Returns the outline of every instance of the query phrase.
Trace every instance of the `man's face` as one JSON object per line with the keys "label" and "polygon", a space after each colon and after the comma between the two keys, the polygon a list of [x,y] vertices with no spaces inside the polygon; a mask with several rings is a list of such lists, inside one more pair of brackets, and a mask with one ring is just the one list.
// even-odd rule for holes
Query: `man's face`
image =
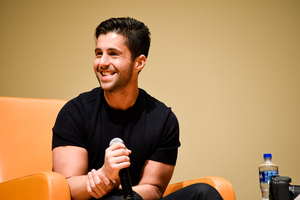
{"label": "man's face", "polygon": [[125,38],[121,35],[112,32],[105,35],[100,35],[98,38],[95,50],[96,57],[94,63],[94,70],[101,86],[103,90],[111,92],[119,92],[123,89],[129,85],[132,78],[134,63],[131,59],[131,54],[128,48],[125,44]]}

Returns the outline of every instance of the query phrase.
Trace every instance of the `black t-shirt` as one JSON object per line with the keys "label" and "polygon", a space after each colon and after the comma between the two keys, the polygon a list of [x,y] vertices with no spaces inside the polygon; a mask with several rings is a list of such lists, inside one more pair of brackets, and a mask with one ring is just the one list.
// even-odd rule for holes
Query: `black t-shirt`
{"label": "black t-shirt", "polygon": [[125,111],[120,111],[110,108],[105,99],[103,90],[99,87],[89,92],[83,93],[70,101],[62,108],[58,115],[53,131],[53,137],[52,148],[68,145],[81,147],[87,149],[89,160],[88,170],[95,169],[99,169],[104,163],[105,149],[108,148],[110,142],[113,138],[118,137],[122,139],[127,148],[133,152],[130,156],[131,165],[129,168],[132,185],[137,185],[140,179],[141,172],[146,160],[151,160],[173,165],[177,164],[176,163],[178,147],[180,146],[179,137],[179,127],[177,119],[173,112],[161,102],[150,96],[143,90],[139,88],[139,95],[133,107],[130,108]]}

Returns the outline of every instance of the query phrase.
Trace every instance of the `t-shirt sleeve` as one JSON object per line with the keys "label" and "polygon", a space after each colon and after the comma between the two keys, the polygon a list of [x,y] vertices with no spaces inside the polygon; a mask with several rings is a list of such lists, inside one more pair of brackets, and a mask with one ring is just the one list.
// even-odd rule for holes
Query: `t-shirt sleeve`
{"label": "t-shirt sleeve", "polygon": [[53,149],[60,146],[66,146],[68,145],[73,146],[77,146],[81,147],[86,148],[86,144],[84,135],[85,123],[83,116],[84,114],[84,109],[75,100],[71,100],[62,108],[58,115],[54,126],[52,130],[53,130],[52,149]]}
{"label": "t-shirt sleeve", "polygon": [[176,163],[178,153],[178,149],[181,145],[179,139],[179,124],[177,119],[175,115],[171,110],[170,113],[166,121],[163,129],[163,133],[160,140],[158,147],[152,155],[151,154],[150,160],[161,162],[166,164],[175,165]]}

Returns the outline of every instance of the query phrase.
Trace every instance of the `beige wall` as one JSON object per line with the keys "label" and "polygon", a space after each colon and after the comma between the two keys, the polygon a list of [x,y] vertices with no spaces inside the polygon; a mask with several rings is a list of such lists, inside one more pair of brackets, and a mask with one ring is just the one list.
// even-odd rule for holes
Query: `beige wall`
{"label": "beige wall", "polygon": [[152,44],[147,65],[140,75],[140,86],[172,108],[180,121],[182,146],[179,154],[177,167],[172,182],[212,175],[221,176],[231,181],[235,189],[237,198],[247,200],[260,199],[260,192],[258,182],[258,166],[262,161],[262,153],[273,152],[274,160],[279,166],[280,174],[292,177],[294,184],[300,184],[300,152],[299,148],[300,116],[300,1],[173,1],[98,1],[94,0],[84,1],[77,0],[69,1],[45,1],[0,1],[0,17],[1,21],[0,32],[0,96],[7,96],[70,99],[82,92],[98,86],[92,67],[94,46],[93,31],[100,21],[114,16],[131,16],[145,22],[152,32]]}

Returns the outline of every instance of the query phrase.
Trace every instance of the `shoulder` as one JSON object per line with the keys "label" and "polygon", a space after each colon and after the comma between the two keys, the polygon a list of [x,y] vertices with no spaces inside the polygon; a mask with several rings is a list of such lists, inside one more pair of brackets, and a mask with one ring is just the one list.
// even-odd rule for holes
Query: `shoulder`
{"label": "shoulder", "polygon": [[[88,131],[91,123],[92,123],[91,119],[97,114],[96,106],[100,104],[99,101],[101,94],[101,88],[96,88],[88,92],[85,92],[67,102],[62,108],[58,114],[53,129],[53,133],[60,136],[64,135],[66,136],[71,135],[77,137],[78,135],[81,136]],[[85,146],[81,144],[80,146]],[[68,140],[70,139],[65,139]]]}
{"label": "shoulder", "polygon": [[149,94],[144,90],[143,89],[139,89],[140,91],[141,101],[143,102],[145,109],[148,114],[152,114],[156,116],[157,120],[161,120],[162,118],[170,120],[170,121],[178,123],[176,115],[173,112],[170,106],[169,108],[166,104],[159,100],[155,98]]}
{"label": "shoulder", "polygon": [[90,107],[94,105],[96,103],[101,99],[101,95],[102,89],[99,87],[97,87],[90,91],[86,92],[80,94],[76,97],[67,102],[65,107],[73,107],[75,106],[76,108],[85,107]]}
{"label": "shoulder", "polygon": [[93,109],[99,105],[101,97],[101,93],[102,89],[98,87],[90,91],[82,93],[69,101],[63,106],[58,115],[58,118],[61,119],[70,118],[78,120],[93,115],[95,109]]}
{"label": "shoulder", "polygon": [[100,99],[101,98],[101,94],[102,90],[100,87],[97,87],[90,91],[82,93],[76,97],[69,101],[72,102],[80,102],[84,104],[88,104],[96,101]]}
{"label": "shoulder", "polygon": [[164,103],[155,98],[149,94],[144,90],[143,89],[139,89],[141,101],[143,101],[147,108],[149,109],[153,109],[156,108],[154,109],[166,110],[170,110],[171,108],[166,106]]}

